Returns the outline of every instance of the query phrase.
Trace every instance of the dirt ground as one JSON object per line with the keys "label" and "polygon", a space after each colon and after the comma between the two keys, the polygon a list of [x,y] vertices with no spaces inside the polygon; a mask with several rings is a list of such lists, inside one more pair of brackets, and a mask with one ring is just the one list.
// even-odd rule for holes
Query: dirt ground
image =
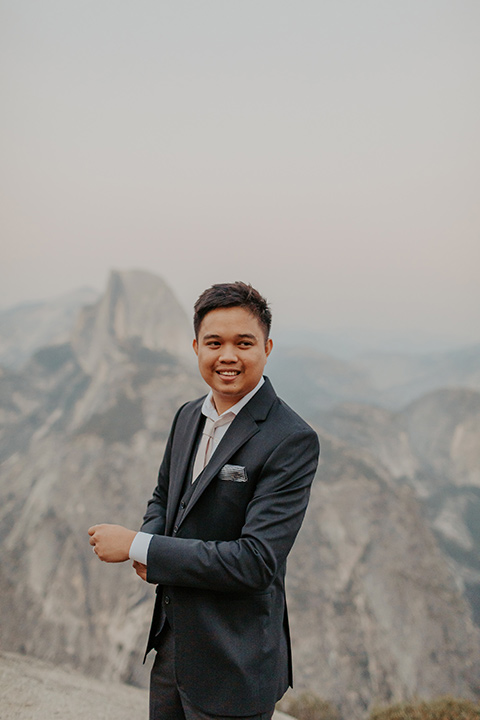
{"label": "dirt ground", "polygon": [[[107,684],[84,676],[79,673],[58,667],[37,659],[11,653],[0,652],[0,720],[91,720],[148,720],[148,691],[113,683]],[[274,720],[288,720],[288,716],[277,712]]]}
{"label": "dirt ground", "polygon": [[148,716],[148,691],[119,684],[106,684],[75,672],[63,669],[37,659],[9,653],[0,653],[0,720],[53,720],[57,718],[64,720],[146,720]]}

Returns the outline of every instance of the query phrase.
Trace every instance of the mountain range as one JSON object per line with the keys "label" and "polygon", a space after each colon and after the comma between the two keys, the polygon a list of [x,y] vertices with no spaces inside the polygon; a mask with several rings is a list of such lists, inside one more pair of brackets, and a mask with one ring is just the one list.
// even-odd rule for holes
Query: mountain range
{"label": "mountain range", "polygon": [[[427,359],[378,356],[345,361],[311,349],[276,347],[266,367],[277,391],[317,429],[323,450],[305,522],[289,560],[288,583],[297,689],[307,688],[335,704],[346,720],[362,719],[373,703],[449,694],[480,698],[480,354],[475,348]],[[153,598],[153,588],[141,582],[127,565],[105,566],[92,555],[85,530],[97,522],[117,522],[137,529],[152,490],[173,415],[180,404],[207,391],[192,359],[190,322],[166,282],[148,272],[113,272],[101,297],[74,295],[49,307],[24,309],[10,325],[0,313],[0,442],[1,642],[4,649],[47,659],[102,678],[146,685],[142,658]],[[34,323],[39,329],[34,339],[28,329]]]}

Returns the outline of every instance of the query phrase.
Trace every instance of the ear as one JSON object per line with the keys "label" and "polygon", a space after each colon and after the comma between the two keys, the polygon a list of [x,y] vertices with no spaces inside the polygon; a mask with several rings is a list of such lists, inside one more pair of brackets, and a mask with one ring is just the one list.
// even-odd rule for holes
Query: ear
{"label": "ear", "polygon": [[198,345],[197,340],[198,339],[194,338],[192,345],[194,351],[197,356],[198,356]]}
{"label": "ear", "polygon": [[273,342],[271,338],[269,338],[266,343],[265,347],[265,351],[267,358],[269,355],[273,347]]}

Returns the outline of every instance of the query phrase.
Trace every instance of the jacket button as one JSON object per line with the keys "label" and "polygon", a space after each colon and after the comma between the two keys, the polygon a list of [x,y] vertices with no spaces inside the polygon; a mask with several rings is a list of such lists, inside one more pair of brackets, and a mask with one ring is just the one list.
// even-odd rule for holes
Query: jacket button
{"label": "jacket button", "polygon": [[164,604],[168,605],[170,602],[170,597],[167,595],[165,595],[164,598]]}
{"label": "jacket button", "polygon": [[178,530],[178,525],[175,525],[173,531],[174,534],[176,534]]}
{"label": "jacket button", "polygon": [[181,506],[182,509],[185,509],[186,505],[186,502],[184,501],[182,501],[180,506]]}

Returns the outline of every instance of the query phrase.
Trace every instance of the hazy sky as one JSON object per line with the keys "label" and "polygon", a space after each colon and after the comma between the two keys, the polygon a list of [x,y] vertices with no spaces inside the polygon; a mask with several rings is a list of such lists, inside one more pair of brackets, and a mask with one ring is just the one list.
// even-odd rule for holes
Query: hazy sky
{"label": "hazy sky", "polygon": [[279,325],[309,327],[324,331],[393,332],[450,338],[459,342],[480,342],[480,0],[166,0],[0,0],[1,178],[2,257],[0,275],[0,306],[52,296],[86,284],[103,289],[110,269],[145,268],[163,276],[187,308],[209,284],[245,278],[269,297]]}

